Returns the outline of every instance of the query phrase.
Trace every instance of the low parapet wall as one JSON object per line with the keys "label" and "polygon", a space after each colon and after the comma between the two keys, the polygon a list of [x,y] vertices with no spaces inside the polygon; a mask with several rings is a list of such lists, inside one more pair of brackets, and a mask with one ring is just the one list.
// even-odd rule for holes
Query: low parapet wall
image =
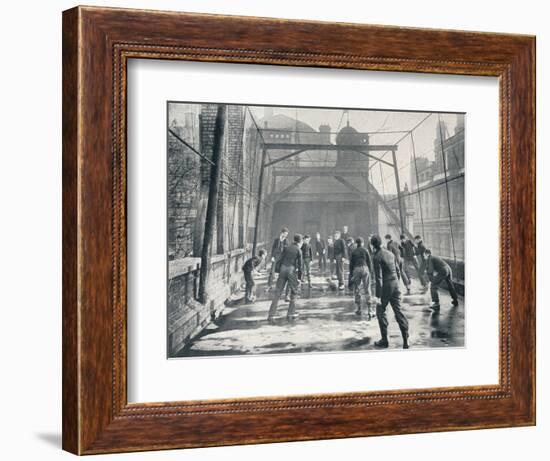
{"label": "low parapet wall", "polygon": [[[168,356],[173,357],[195,337],[212,321],[219,317],[225,306],[225,301],[240,288],[244,281],[242,267],[246,259],[250,257],[252,248],[250,244],[246,249],[237,249],[222,255],[212,256],[211,273],[209,278],[208,301],[205,305],[198,301],[198,296],[200,269],[200,258],[186,258],[169,261],[168,276]],[[258,249],[262,248],[263,244],[258,244]]]}

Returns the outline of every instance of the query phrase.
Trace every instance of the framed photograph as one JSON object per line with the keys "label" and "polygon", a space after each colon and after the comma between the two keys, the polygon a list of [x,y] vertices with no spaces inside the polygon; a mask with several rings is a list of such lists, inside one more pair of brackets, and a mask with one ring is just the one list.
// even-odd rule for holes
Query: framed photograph
{"label": "framed photograph", "polygon": [[63,448],[77,454],[86,454],[533,425],[535,421],[535,39],[531,36],[87,7],[77,7],[63,13]]}

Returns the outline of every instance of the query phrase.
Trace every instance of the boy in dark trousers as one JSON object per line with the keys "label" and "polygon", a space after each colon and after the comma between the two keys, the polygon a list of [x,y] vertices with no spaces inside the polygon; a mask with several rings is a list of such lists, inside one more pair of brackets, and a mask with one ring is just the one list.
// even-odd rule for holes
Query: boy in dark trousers
{"label": "boy in dark trousers", "polygon": [[319,271],[322,275],[326,272],[327,260],[326,249],[326,245],[324,239],[322,239],[320,234],[318,231],[316,234],[316,238],[313,244],[315,254],[318,258],[319,267]]}
{"label": "boy in dark trousers", "polygon": [[432,255],[430,250],[426,249],[424,252],[424,256],[426,260],[427,273],[430,280],[430,290],[433,303],[430,307],[436,313],[440,311],[439,295],[438,290],[441,285],[445,282],[447,286],[452,299],[452,304],[455,308],[459,304],[458,297],[452,278],[452,272],[451,268],[442,258]]}
{"label": "boy in dark trousers", "polygon": [[381,339],[374,343],[375,347],[380,348],[389,348],[388,333],[388,320],[386,314],[387,305],[390,304],[392,308],[403,338],[403,348],[408,350],[409,327],[408,320],[401,310],[401,293],[399,289],[399,267],[394,253],[382,247],[382,243],[381,239],[378,235],[374,235],[371,239],[371,243],[374,249],[373,263],[374,269],[374,276],[376,283],[376,295],[380,300],[376,310],[381,335]]}
{"label": "boy in dark trousers", "polygon": [[347,247],[345,242],[341,236],[341,233],[338,229],[335,233],[334,252],[334,256],[336,268],[336,273],[338,280],[338,290],[345,290],[344,279],[344,262],[347,257]]}
{"label": "boy in dark trousers", "polygon": [[355,302],[357,307],[356,314],[360,316],[362,313],[362,305],[361,288],[363,291],[365,296],[365,300],[367,308],[368,317],[369,321],[371,317],[370,301],[371,303],[371,292],[370,288],[371,282],[371,275],[372,265],[371,256],[364,246],[364,242],[363,238],[359,237],[356,240],[356,248],[352,250],[350,258],[350,288],[354,290]]}
{"label": "boy in dark trousers", "polygon": [[391,251],[394,255],[398,266],[400,277],[407,290],[407,295],[411,295],[410,288],[410,281],[403,267],[403,260],[400,247],[398,243],[393,241],[390,234],[386,234],[385,238],[387,242],[387,250]]}
{"label": "boy in dark trousers", "polygon": [[313,252],[312,248],[310,244],[310,237],[307,233],[306,235],[304,235],[303,243],[301,247],[302,255],[303,267],[302,271],[303,275],[307,281],[309,287],[311,287],[311,273],[310,275],[311,264],[313,257]]}
{"label": "boy in dark trousers", "polygon": [[290,302],[287,313],[287,320],[292,321],[296,319],[298,315],[295,311],[296,309],[295,300],[299,287],[302,274],[302,251],[301,253],[302,237],[300,234],[295,234],[293,243],[285,248],[279,260],[277,269],[279,275],[277,280],[275,292],[273,297],[268,316],[268,322],[273,322],[277,311],[278,303],[280,297],[285,287],[288,283],[290,290]]}
{"label": "boy in dark trousers", "polygon": [[282,254],[284,250],[288,245],[287,237],[289,232],[288,228],[283,227],[281,231],[279,236],[274,241],[272,245],[271,254],[271,266],[267,286],[267,290],[271,290],[275,276],[275,267],[278,260]]}
{"label": "boy in dark trousers", "polygon": [[331,278],[334,276],[335,270],[334,245],[334,244],[332,236],[328,236],[327,241],[327,258],[329,266],[330,274]]}
{"label": "boy in dark trousers", "polygon": [[414,242],[416,247],[415,252],[416,255],[419,260],[420,272],[421,273],[423,277],[425,277],[426,269],[426,263],[424,255],[426,248],[420,235],[416,235],[414,238]]}
{"label": "boy in dark trousers", "polygon": [[265,260],[266,254],[265,250],[261,249],[258,254],[258,256],[253,256],[246,261],[242,268],[246,284],[245,293],[245,303],[253,303],[256,298],[254,293],[255,283],[253,274],[256,268]]}
{"label": "boy in dark trousers", "polygon": [[[403,234],[400,237],[400,245],[401,253],[403,257],[404,261],[403,267],[405,272],[412,266],[414,269],[419,280],[424,288],[428,285],[425,277],[421,270],[420,266],[417,259],[416,252],[417,249],[414,243]],[[410,273],[407,273],[410,280]]]}

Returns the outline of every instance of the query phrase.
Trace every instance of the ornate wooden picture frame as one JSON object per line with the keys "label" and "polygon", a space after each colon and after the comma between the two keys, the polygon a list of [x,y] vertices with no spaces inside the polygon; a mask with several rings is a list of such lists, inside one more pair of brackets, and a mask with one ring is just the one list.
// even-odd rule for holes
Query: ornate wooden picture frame
{"label": "ornate wooden picture frame", "polygon": [[[318,439],[531,425],[535,422],[535,37],[503,34],[415,29],[393,27],[86,7],[79,7],[63,12],[63,449],[78,454],[85,454]],[[134,404],[127,401],[126,258],[126,153],[127,61],[132,58],[299,66],[499,77],[500,93],[500,280],[499,385],[275,397]]]}

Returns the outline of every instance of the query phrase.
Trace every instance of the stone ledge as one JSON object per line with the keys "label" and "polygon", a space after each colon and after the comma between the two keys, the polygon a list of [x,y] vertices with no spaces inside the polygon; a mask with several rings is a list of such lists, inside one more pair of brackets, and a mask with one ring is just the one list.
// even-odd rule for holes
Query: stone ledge
{"label": "stone ledge", "polygon": [[183,275],[193,271],[200,267],[201,258],[195,257],[187,257],[185,258],[177,259],[169,261],[168,266],[168,278],[172,279],[181,275]]}
{"label": "stone ledge", "polygon": [[[196,270],[200,269],[201,257],[187,257],[184,258],[172,260],[168,262],[168,276],[169,280]],[[240,248],[232,250],[227,253],[214,255],[212,257],[212,265],[216,265],[224,262],[227,258],[232,259],[239,256],[244,255],[250,252],[253,246],[249,244],[244,248]],[[264,244],[262,241],[257,244],[257,248],[263,248]]]}

